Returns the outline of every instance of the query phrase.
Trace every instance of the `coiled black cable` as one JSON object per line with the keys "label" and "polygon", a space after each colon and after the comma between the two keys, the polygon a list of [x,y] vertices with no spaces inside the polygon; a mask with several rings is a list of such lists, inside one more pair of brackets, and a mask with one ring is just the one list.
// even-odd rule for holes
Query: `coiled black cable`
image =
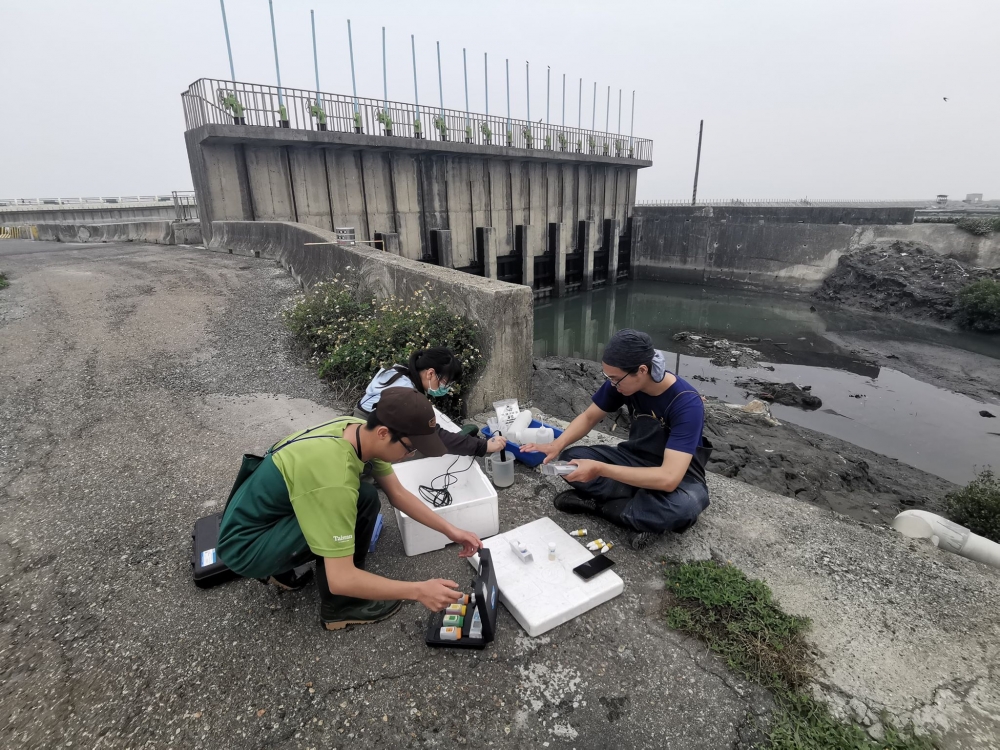
{"label": "coiled black cable", "polygon": [[[461,457],[456,456],[455,460],[451,463],[444,473],[431,480],[430,486],[420,484],[419,489],[420,498],[436,508],[450,506],[453,500],[449,488],[459,480],[456,475],[470,470],[475,461],[475,456],[470,457],[470,465],[463,469],[453,472],[452,469]],[[443,486],[439,488],[434,486],[439,480],[443,480]]]}

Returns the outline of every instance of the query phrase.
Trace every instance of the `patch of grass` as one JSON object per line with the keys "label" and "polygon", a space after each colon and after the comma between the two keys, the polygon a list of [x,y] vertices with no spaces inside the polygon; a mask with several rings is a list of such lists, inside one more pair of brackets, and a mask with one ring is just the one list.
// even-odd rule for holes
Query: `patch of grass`
{"label": "patch of grass", "polygon": [[9,282],[4,273],[0,273],[0,289],[4,289],[9,286]]}
{"label": "patch of grass", "polygon": [[944,498],[948,514],[952,521],[968,528],[974,533],[1000,543],[1000,480],[989,467],[982,471],[965,487],[949,494]]}
{"label": "patch of grass", "polygon": [[[447,346],[463,364],[463,384],[471,382],[484,361],[479,346],[479,329],[475,323],[457,314],[442,303],[430,300],[425,290],[417,290],[408,301],[397,298],[381,299],[337,277],[333,281],[317,284],[284,314],[286,325],[308,349],[321,377],[328,379],[342,397],[356,397],[380,368],[407,362],[412,351],[433,346]],[[447,413],[460,416],[463,405],[460,395],[462,386],[458,384],[449,396],[435,399],[435,406]]]}
{"label": "patch of grass", "polygon": [[836,719],[824,704],[811,697],[806,691],[806,685],[815,668],[803,635],[810,625],[808,618],[786,614],[776,603],[768,586],[762,581],[751,579],[734,566],[701,561],[671,567],[666,573],[668,597],[665,613],[668,626],[703,640],[710,649],[724,658],[731,669],[774,692],[777,708],[769,731],[767,747],[773,750],[930,750],[935,747],[931,740],[897,729],[883,718],[884,738],[874,740],[860,725]]}
{"label": "patch of grass", "polygon": [[959,324],[968,329],[985,332],[1000,332],[1000,281],[989,279],[982,279],[966,286],[959,291],[957,299],[958,309],[957,319]]}
{"label": "patch of grass", "polygon": [[1000,231],[1000,216],[993,216],[989,217],[965,217],[956,222],[957,227],[974,235],[979,236],[987,236],[997,231]]}

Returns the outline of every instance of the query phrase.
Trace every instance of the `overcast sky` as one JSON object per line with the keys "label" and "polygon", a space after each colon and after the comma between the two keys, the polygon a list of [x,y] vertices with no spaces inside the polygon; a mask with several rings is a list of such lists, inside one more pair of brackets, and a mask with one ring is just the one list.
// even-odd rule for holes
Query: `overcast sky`
{"label": "overcast sky", "polygon": [[[471,108],[484,107],[483,52],[490,53],[490,112],[506,112],[503,59],[510,58],[512,116],[525,116],[525,60],[531,60],[531,117],[545,116],[545,66],[552,67],[552,122],[561,122],[562,73],[567,73],[567,123],[576,125],[578,80],[583,77],[584,127],[591,121],[593,82],[598,81],[597,129],[604,129],[607,87],[612,86],[611,131],[618,129],[618,88],[624,89],[622,130],[628,133],[630,94],[636,89],[635,135],[654,139],[654,166],[639,173],[639,199],[689,199],[700,118],[706,120],[699,194],[705,198],[840,198],[905,199],[979,192],[1000,199],[1000,1],[851,0],[717,0],[618,2],[511,0],[501,2],[274,0],[282,81],[287,87],[315,87],[308,10],[316,9],[321,88],[326,92],[351,93],[346,18],[352,18],[358,94],[382,97],[381,26],[387,26],[389,99],[413,101],[410,34],[416,34],[421,102],[437,102],[435,40],[442,43],[445,107],[463,109],[462,46],[468,48]],[[0,120],[0,197],[42,197],[164,193],[192,185],[184,147],[180,92],[199,77],[229,78],[219,0],[0,0],[0,68],[4,80]],[[226,5],[238,81],[275,83],[267,0],[229,0]]]}

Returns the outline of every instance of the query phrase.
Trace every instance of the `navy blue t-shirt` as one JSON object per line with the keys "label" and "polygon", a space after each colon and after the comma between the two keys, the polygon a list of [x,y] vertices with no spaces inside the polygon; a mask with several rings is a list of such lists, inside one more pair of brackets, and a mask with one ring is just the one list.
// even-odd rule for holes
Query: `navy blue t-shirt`
{"label": "navy blue t-shirt", "polygon": [[591,400],[604,412],[614,412],[627,403],[636,414],[651,414],[664,421],[668,434],[666,448],[695,456],[697,448],[702,445],[702,434],[704,423],[704,403],[695,388],[678,376],[676,382],[658,397],[639,392],[627,397],[622,395],[610,382],[605,382]]}

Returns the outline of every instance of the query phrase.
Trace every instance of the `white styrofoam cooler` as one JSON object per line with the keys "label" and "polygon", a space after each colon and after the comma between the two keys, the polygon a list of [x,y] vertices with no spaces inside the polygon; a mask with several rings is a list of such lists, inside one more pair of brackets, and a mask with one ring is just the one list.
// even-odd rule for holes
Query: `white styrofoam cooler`
{"label": "white styrofoam cooler", "polygon": [[[612,570],[607,570],[585,582],[571,571],[594,557],[579,540],[571,536],[548,517],[544,517],[484,541],[484,546],[490,549],[502,602],[530,637],[536,637],[619,595],[623,591],[624,581]],[[526,564],[511,550],[510,541],[521,541],[532,554],[533,560]],[[548,560],[548,546],[551,542],[556,545],[556,560]],[[478,554],[468,559],[471,565],[478,567]]]}
{"label": "white styrofoam cooler", "polygon": [[[402,486],[419,498],[419,485],[430,486],[433,479],[443,474],[454,461],[452,471],[458,481],[449,488],[452,497],[452,505],[437,508],[425,503],[432,510],[459,528],[472,532],[483,538],[497,534],[499,530],[498,501],[497,492],[473,457],[446,455],[438,458],[425,458],[394,464],[394,471]],[[393,509],[400,530],[405,554],[411,556],[444,548],[451,541],[442,534],[424,526],[398,510]],[[466,471],[460,471],[469,466],[472,461],[472,467]],[[443,486],[440,480],[436,486]]]}

